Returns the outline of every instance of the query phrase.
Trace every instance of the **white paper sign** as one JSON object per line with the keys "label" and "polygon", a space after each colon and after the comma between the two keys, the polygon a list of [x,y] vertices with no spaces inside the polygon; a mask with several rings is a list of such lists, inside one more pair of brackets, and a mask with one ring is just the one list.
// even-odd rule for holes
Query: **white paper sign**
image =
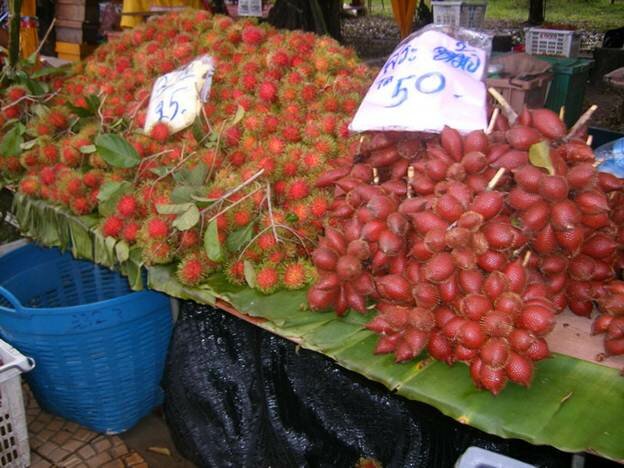
{"label": "white paper sign", "polygon": [[205,55],[198,58],[181,68],[158,78],[153,86],[147,112],[144,130],[148,134],[157,122],[165,122],[170,128],[170,132],[174,133],[190,126],[201,111],[202,102],[207,102],[214,72],[214,62],[210,56]]}
{"label": "white paper sign", "polygon": [[399,46],[381,69],[375,81],[368,91],[349,127],[350,131],[385,130],[440,132],[447,125],[463,132],[487,128],[486,103],[486,86],[482,79],[485,73],[487,54],[485,50],[471,46],[446,34],[433,30],[424,32]]}
{"label": "white paper sign", "polygon": [[262,16],[262,0],[238,0],[238,16],[253,16],[258,17]]}

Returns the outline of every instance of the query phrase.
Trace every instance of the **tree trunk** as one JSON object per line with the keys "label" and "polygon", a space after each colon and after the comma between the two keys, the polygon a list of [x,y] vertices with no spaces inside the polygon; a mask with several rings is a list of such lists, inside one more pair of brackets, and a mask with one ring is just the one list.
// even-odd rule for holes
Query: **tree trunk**
{"label": "tree trunk", "polygon": [[19,50],[20,52],[19,42],[21,15],[22,0],[9,0],[9,33],[8,56],[8,62],[11,69],[15,68],[19,59]]}
{"label": "tree trunk", "polygon": [[529,14],[528,23],[532,25],[538,25],[544,23],[544,18],[545,0],[530,0],[529,9]]}

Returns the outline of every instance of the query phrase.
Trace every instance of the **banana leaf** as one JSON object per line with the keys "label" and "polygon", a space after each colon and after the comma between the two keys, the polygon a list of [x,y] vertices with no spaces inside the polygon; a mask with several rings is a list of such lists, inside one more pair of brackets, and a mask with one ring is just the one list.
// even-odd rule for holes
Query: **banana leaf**
{"label": "banana leaf", "polygon": [[[172,266],[147,267],[149,287],[175,297],[218,305],[250,320],[260,327],[296,342],[301,346],[327,355],[345,367],[382,384],[406,398],[430,404],[452,418],[498,436],[522,439],[534,444],[546,444],[568,452],[586,451],[624,462],[624,380],[615,369],[560,354],[537,364],[535,377],[530,389],[511,384],[497,397],[475,388],[465,365],[457,364],[451,367],[430,358],[425,353],[409,363],[395,364],[391,355],[373,355],[377,337],[362,326],[374,315],[374,311],[364,316],[352,313],[340,319],[331,313],[316,313],[307,309],[305,291],[282,291],[265,296],[249,288],[229,285],[222,274],[215,274],[200,288],[188,288],[178,283]],[[14,211],[23,232],[44,244],[73,250],[74,254],[110,266],[115,266],[114,243],[108,242],[93,228],[93,219],[75,217],[65,210],[40,201],[32,200],[17,194],[15,198]],[[131,284],[136,287],[142,265],[130,258],[116,266],[125,274],[131,274]]]}

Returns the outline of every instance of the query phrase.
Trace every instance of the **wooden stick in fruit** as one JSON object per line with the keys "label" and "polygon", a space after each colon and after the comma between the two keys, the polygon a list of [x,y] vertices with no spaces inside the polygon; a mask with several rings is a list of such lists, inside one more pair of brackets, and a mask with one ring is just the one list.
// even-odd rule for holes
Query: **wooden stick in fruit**
{"label": "wooden stick in fruit", "polygon": [[562,139],[565,141],[568,141],[575,136],[584,125],[589,121],[591,117],[598,107],[597,105],[592,105],[578,120],[573,126],[566,136]]}
{"label": "wooden stick in fruit", "polygon": [[494,88],[490,87],[488,91],[500,105],[510,125],[514,124],[518,117],[518,114],[514,111],[510,105],[500,93]]}
{"label": "wooden stick in fruit", "polygon": [[486,135],[489,135],[493,130],[497,119],[500,113],[500,108],[496,107],[493,112],[489,123],[487,128],[485,132]]}

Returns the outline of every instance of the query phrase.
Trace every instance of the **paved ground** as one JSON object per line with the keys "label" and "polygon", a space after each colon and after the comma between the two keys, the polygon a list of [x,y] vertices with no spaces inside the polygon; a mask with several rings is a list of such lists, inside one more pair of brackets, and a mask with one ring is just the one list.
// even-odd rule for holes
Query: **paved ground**
{"label": "paved ground", "polygon": [[26,385],[24,385],[24,403],[27,415],[32,468],[173,468],[193,468],[193,464],[181,457],[176,451],[170,438],[166,423],[156,414],[149,415],[131,430],[118,436],[104,435],[93,432],[77,424],[52,415],[42,410]]}

